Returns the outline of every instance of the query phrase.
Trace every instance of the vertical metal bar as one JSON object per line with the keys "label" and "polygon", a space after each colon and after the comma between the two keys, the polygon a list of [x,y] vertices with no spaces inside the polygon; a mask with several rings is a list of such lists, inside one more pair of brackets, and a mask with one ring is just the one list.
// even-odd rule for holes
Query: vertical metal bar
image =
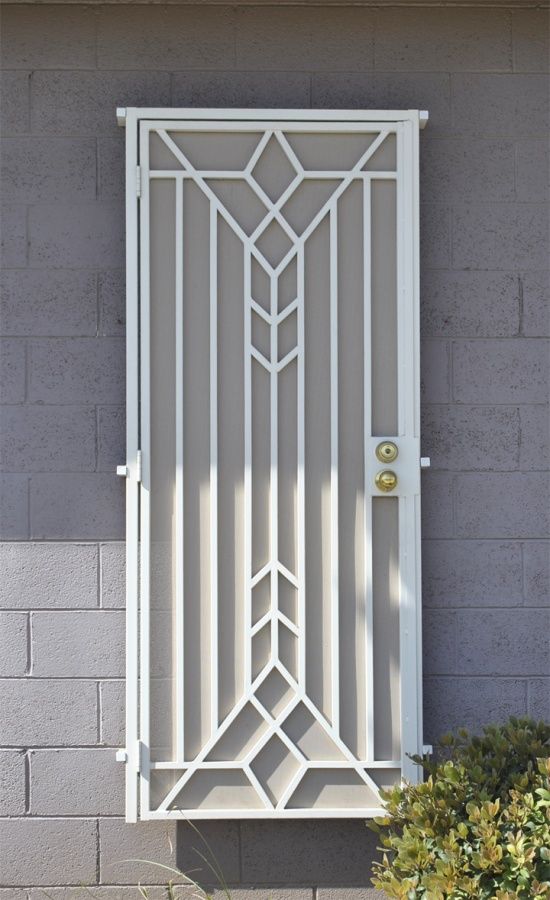
{"label": "vertical metal bar", "polygon": [[278,350],[277,304],[278,286],[276,276],[270,276],[270,312],[272,320],[270,328],[270,355],[271,361],[270,384],[270,548],[271,570],[270,576],[271,626],[271,659],[274,664],[278,659],[278,530],[279,526],[278,519],[278,374],[277,370]]}
{"label": "vertical metal bar", "polygon": [[372,432],[372,407],[371,302],[371,286],[372,282],[371,261],[371,181],[367,177],[363,182],[363,303],[364,329],[363,345],[364,438],[364,580],[365,602],[365,668],[366,736],[365,759],[374,759],[374,665],[372,543],[372,486],[370,474],[371,469],[369,456]]}
{"label": "vertical metal bar", "polygon": [[[410,169],[410,175],[412,183],[412,226],[413,292],[412,303],[413,307],[414,357],[413,371],[414,389],[414,434],[420,446],[421,429],[420,422],[420,283],[419,260],[420,225],[419,220],[419,130],[421,126],[420,119],[408,127],[412,135],[412,149]],[[421,522],[421,493],[415,499],[415,543],[414,552],[416,575],[415,583],[417,679],[417,740],[418,752],[422,750],[424,743],[422,689],[423,680],[422,675],[422,589]],[[420,780],[420,772],[416,776]]]}
{"label": "vertical metal bar", "polygon": [[211,734],[214,734],[218,726],[218,432],[217,341],[217,306],[218,276],[217,213],[216,207],[210,201],[210,384],[210,589],[211,609],[210,632],[211,641],[210,645],[211,711]]}
{"label": "vertical metal bar", "polygon": [[252,371],[251,340],[251,252],[245,244],[244,249],[244,395],[244,573],[245,595],[244,634],[244,690],[248,691],[252,681],[252,655],[251,651],[252,605],[252,488],[252,426],[251,422],[252,410],[252,393],[251,389]]}
{"label": "vertical metal bar", "polygon": [[176,758],[182,764],[185,759],[184,660],[184,520],[184,407],[183,384],[183,204],[184,182],[182,178],[175,178],[176,199],[175,220],[175,353],[176,360],[175,385],[176,469],[175,531],[176,539],[175,579],[176,583],[175,612],[176,642],[175,652],[176,658]]}
{"label": "vertical metal bar", "polygon": [[304,308],[305,276],[304,246],[298,248],[297,259],[297,343],[298,347],[297,368],[297,510],[298,526],[297,530],[298,590],[298,612],[299,684],[304,693],[306,685],[306,607],[305,593],[306,589],[305,574],[305,312]]}
{"label": "vertical metal bar", "polygon": [[140,162],[142,173],[140,247],[141,333],[140,351],[141,359],[141,436],[142,470],[140,514],[140,564],[141,568],[140,579],[140,737],[147,753],[142,753],[140,773],[140,796],[141,818],[146,817],[150,809],[149,796],[148,749],[150,745],[150,494],[151,488],[150,441],[150,236],[149,171],[149,130],[145,125],[141,127],[140,142]]}
{"label": "vertical metal bar", "polygon": [[330,448],[331,490],[331,704],[333,729],[339,732],[339,527],[338,476],[338,229],[337,206],[335,202],[330,206],[329,220],[330,242]]}
{"label": "vertical metal bar", "polygon": [[133,187],[138,155],[138,122],[135,115],[128,115],[126,122],[126,340],[127,347],[126,366],[126,389],[127,419],[126,432],[128,476],[126,482],[126,748],[127,755],[126,774],[126,821],[137,822],[139,757],[138,748],[138,682],[139,648],[139,484],[137,476],[137,464],[139,444],[139,276],[138,253],[139,227],[139,203]]}
{"label": "vertical metal bar", "polygon": [[[415,397],[414,360],[414,346],[415,342],[413,313],[414,299],[413,230],[413,182],[412,123],[399,123],[397,127],[397,236],[398,350],[399,434],[405,434],[409,439],[414,436]],[[417,767],[409,760],[409,755],[418,752],[417,705],[417,682],[418,668],[416,656],[417,647],[416,590],[416,515],[414,494],[399,497],[399,622],[402,773],[407,780],[418,780]],[[420,465],[418,459],[410,462],[411,467]]]}

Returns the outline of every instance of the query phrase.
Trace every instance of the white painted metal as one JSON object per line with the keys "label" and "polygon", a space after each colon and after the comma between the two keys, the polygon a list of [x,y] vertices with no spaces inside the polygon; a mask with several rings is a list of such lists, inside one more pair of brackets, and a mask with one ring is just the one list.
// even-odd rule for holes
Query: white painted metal
{"label": "white painted metal", "polygon": [[[289,818],[371,816],[380,812],[380,805],[291,806],[291,800],[308,772],[330,770],[353,773],[375,801],[379,790],[369,771],[398,769],[410,781],[419,777],[407,755],[422,750],[420,639],[418,277],[418,131],[428,116],[417,112],[129,109],[117,111],[119,122],[127,127],[127,185],[139,184],[127,190],[128,365],[127,594],[127,820],[135,821],[138,814],[137,787],[139,773],[141,818]],[[346,476],[339,471],[338,281],[338,201],[353,181],[363,186],[364,309],[370,310],[371,186],[377,180],[397,181],[398,434],[386,436],[399,443],[399,457],[392,466],[400,479],[393,496],[399,497],[399,607],[401,718],[401,760],[377,759],[374,749],[374,674],[371,522],[374,478],[380,467],[373,451],[382,438],[371,431],[371,367],[366,355],[362,376],[364,391],[364,590],[366,742],[359,756],[350,750],[340,733],[339,479]],[[150,358],[149,183],[154,179],[169,179],[175,186],[176,283],[176,541],[178,549],[175,571],[175,758],[150,760],[150,476]],[[185,625],[183,535],[184,527],[183,391],[184,271],[184,209],[186,185],[193,183],[207,197],[210,211],[209,407],[210,615],[210,734],[197,754],[186,760],[184,744],[184,631]],[[218,328],[218,222],[226,222],[243,246],[244,358],[244,579],[243,689],[241,698],[221,721],[219,716],[218,623],[218,354],[221,337]],[[307,608],[306,603],[305,420],[305,249],[307,241],[327,216],[330,236],[330,564],[330,717],[308,697],[306,660]],[[279,423],[278,419],[279,375],[296,359],[297,448],[296,471],[296,570],[291,572],[279,559]],[[252,359],[265,368],[269,379],[270,514],[269,560],[257,572],[252,571],[252,438],[253,434]],[[174,132],[263,133],[248,164],[240,172],[196,168],[170,134]],[[372,134],[375,139],[352,168],[344,170],[304,169],[285,136],[294,133]],[[194,775],[218,770],[242,771],[260,806],[177,807],[178,799]],[[246,182],[268,211],[249,237],[207,183],[214,177]],[[300,184],[310,180],[336,179],[340,183],[299,236],[281,211]],[[276,202],[271,200],[253,176],[254,167],[273,136],[296,172]],[[265,726],[242,758],[217,761],[207,758],[246,707],[258,713]],[[332,744],[339,758],[310,759],[284,730],[288,719],[300,706]],[[257,756],[276,737],[296,768],[275,800],[253,766]],[[270,264],[258,249],[257,241],[275,221],[292,243],[279,263]],[[258,691],[274,671],[285,681],[291,697],[272,713],[258,700]],[[397,140],[397,170],[364,171],[364,166],[391,133]],[[257,675],[252,671],[252,638],[269,622],[271,636],[270,659]],[[149,170],[149,134],[156,133],[181,168]],[[278,311],[278,279],[294,259],[297,272],[296,298],[283,312]],[[267,275],[270,284],[269,313],[252,296],[251,263],[255,261]],[[297,677],[279,659],[280,626],[297,638]],[[266,575],[271,586],[269,611],[253,624],[252,591]],[[279,325],[296,311],[296,346],[279,359]],[[280,608],[279,583],[281,577],[297,590],[297,619],[294,623]],[[269,359],[252,342],[252,313],[258,315],[269,328]],[[160,801],[151,802],[151,776],[164,770],[176,776]],[[370,316],[364,315],[364,343],[371,346]],[[138,322],[141,328],[138,378]],[[142,473],[137,460],[143,454]]]}

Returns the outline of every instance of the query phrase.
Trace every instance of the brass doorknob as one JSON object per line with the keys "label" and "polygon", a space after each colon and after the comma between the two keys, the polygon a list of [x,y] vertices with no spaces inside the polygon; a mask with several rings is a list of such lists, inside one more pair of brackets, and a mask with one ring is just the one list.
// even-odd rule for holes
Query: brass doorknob
{"label": "brass doorknob", "polygon": [[378,460],[384,463],[392,462],[398,457],[398,447],[393,441],[385,441],[378,444],[375,451]]}
{"label": "brass doorknob", "polygon": [[398,481],[396,473],[390,470],[384,470],[377,473],[375,477],[375,482],[378,489],[383,492],[390,492],[394,490],[397,485]]}

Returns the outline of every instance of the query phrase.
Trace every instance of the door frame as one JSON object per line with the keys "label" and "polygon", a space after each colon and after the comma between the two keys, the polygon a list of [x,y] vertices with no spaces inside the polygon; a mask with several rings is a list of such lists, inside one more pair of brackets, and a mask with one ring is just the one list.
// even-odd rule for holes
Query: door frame
{"label": "door frame", "polygon": [[[126,404],[127,408],[126,463],[116,470],[126,477],[126,745],[117,757],[126,763],[126,820],[182,818],[178,811],[156,814],[148,808],[149,767],[144,736],[144,708],[140,707],[140,684],[148,670],[147,566],[140,562],[140,542],[148,536],[148,493],[142,485],[142,449],[148,436],[142,428],[140,408],[148,406],[147,388],[141,372],[148,366],[147,343],[141,326],[140,283],[143,276],[144,254],[148,235],[140,231],[141,172],[139,166],[140,131],[146,122],[157,128],[161,122],[228,122],[228,128],[240,122],[303,122],[340,125],[387,123],[397,124],[398,157],[409,170],[408,178],[397,178],[398,264],[398,359],[406,372],[415,372],[412,381],[398,380],[409,392],[409,402],[403,403],[403,390],[399,391],[399,433],[413,434],[418,445],[418,467],[420,471],[419,346],[419,132],[428,122],[428,112],[416,110],[374,110],[122,108],[117,109],[117,123],[126,128]],[[420,500],[419,492],[399,498],[400,585],[400,656],[402,775],[411,782],[419,781],[418,767],[410,761],[409,754],[423,751],[422,708]],[[284,810],[285,817],[331,817],[331,810]],[[253,810],[248,817],[268,818],[264,810]],[[354,817],[354,809],[342,812],[343,816]],[[413,341],[403,341],[406,333],[415,335]],[[148,466],[148,453],[143,454],[144,467]],[[202,818],[217,817],[208,810]]]}

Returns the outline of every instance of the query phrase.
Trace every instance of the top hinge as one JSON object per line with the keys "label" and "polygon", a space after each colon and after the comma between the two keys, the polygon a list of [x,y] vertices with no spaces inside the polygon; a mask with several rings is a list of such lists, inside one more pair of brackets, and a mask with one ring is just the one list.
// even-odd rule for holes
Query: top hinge
{"label": "top hinge", "polygon": [[141,196],[141,167],[138,165],[136,168],[136,194],[139,199]]}
{"label": "top hinge", "polygon": [[136,456],[136,479],[139,484],[142,480],[142,451],[138,448]]}

